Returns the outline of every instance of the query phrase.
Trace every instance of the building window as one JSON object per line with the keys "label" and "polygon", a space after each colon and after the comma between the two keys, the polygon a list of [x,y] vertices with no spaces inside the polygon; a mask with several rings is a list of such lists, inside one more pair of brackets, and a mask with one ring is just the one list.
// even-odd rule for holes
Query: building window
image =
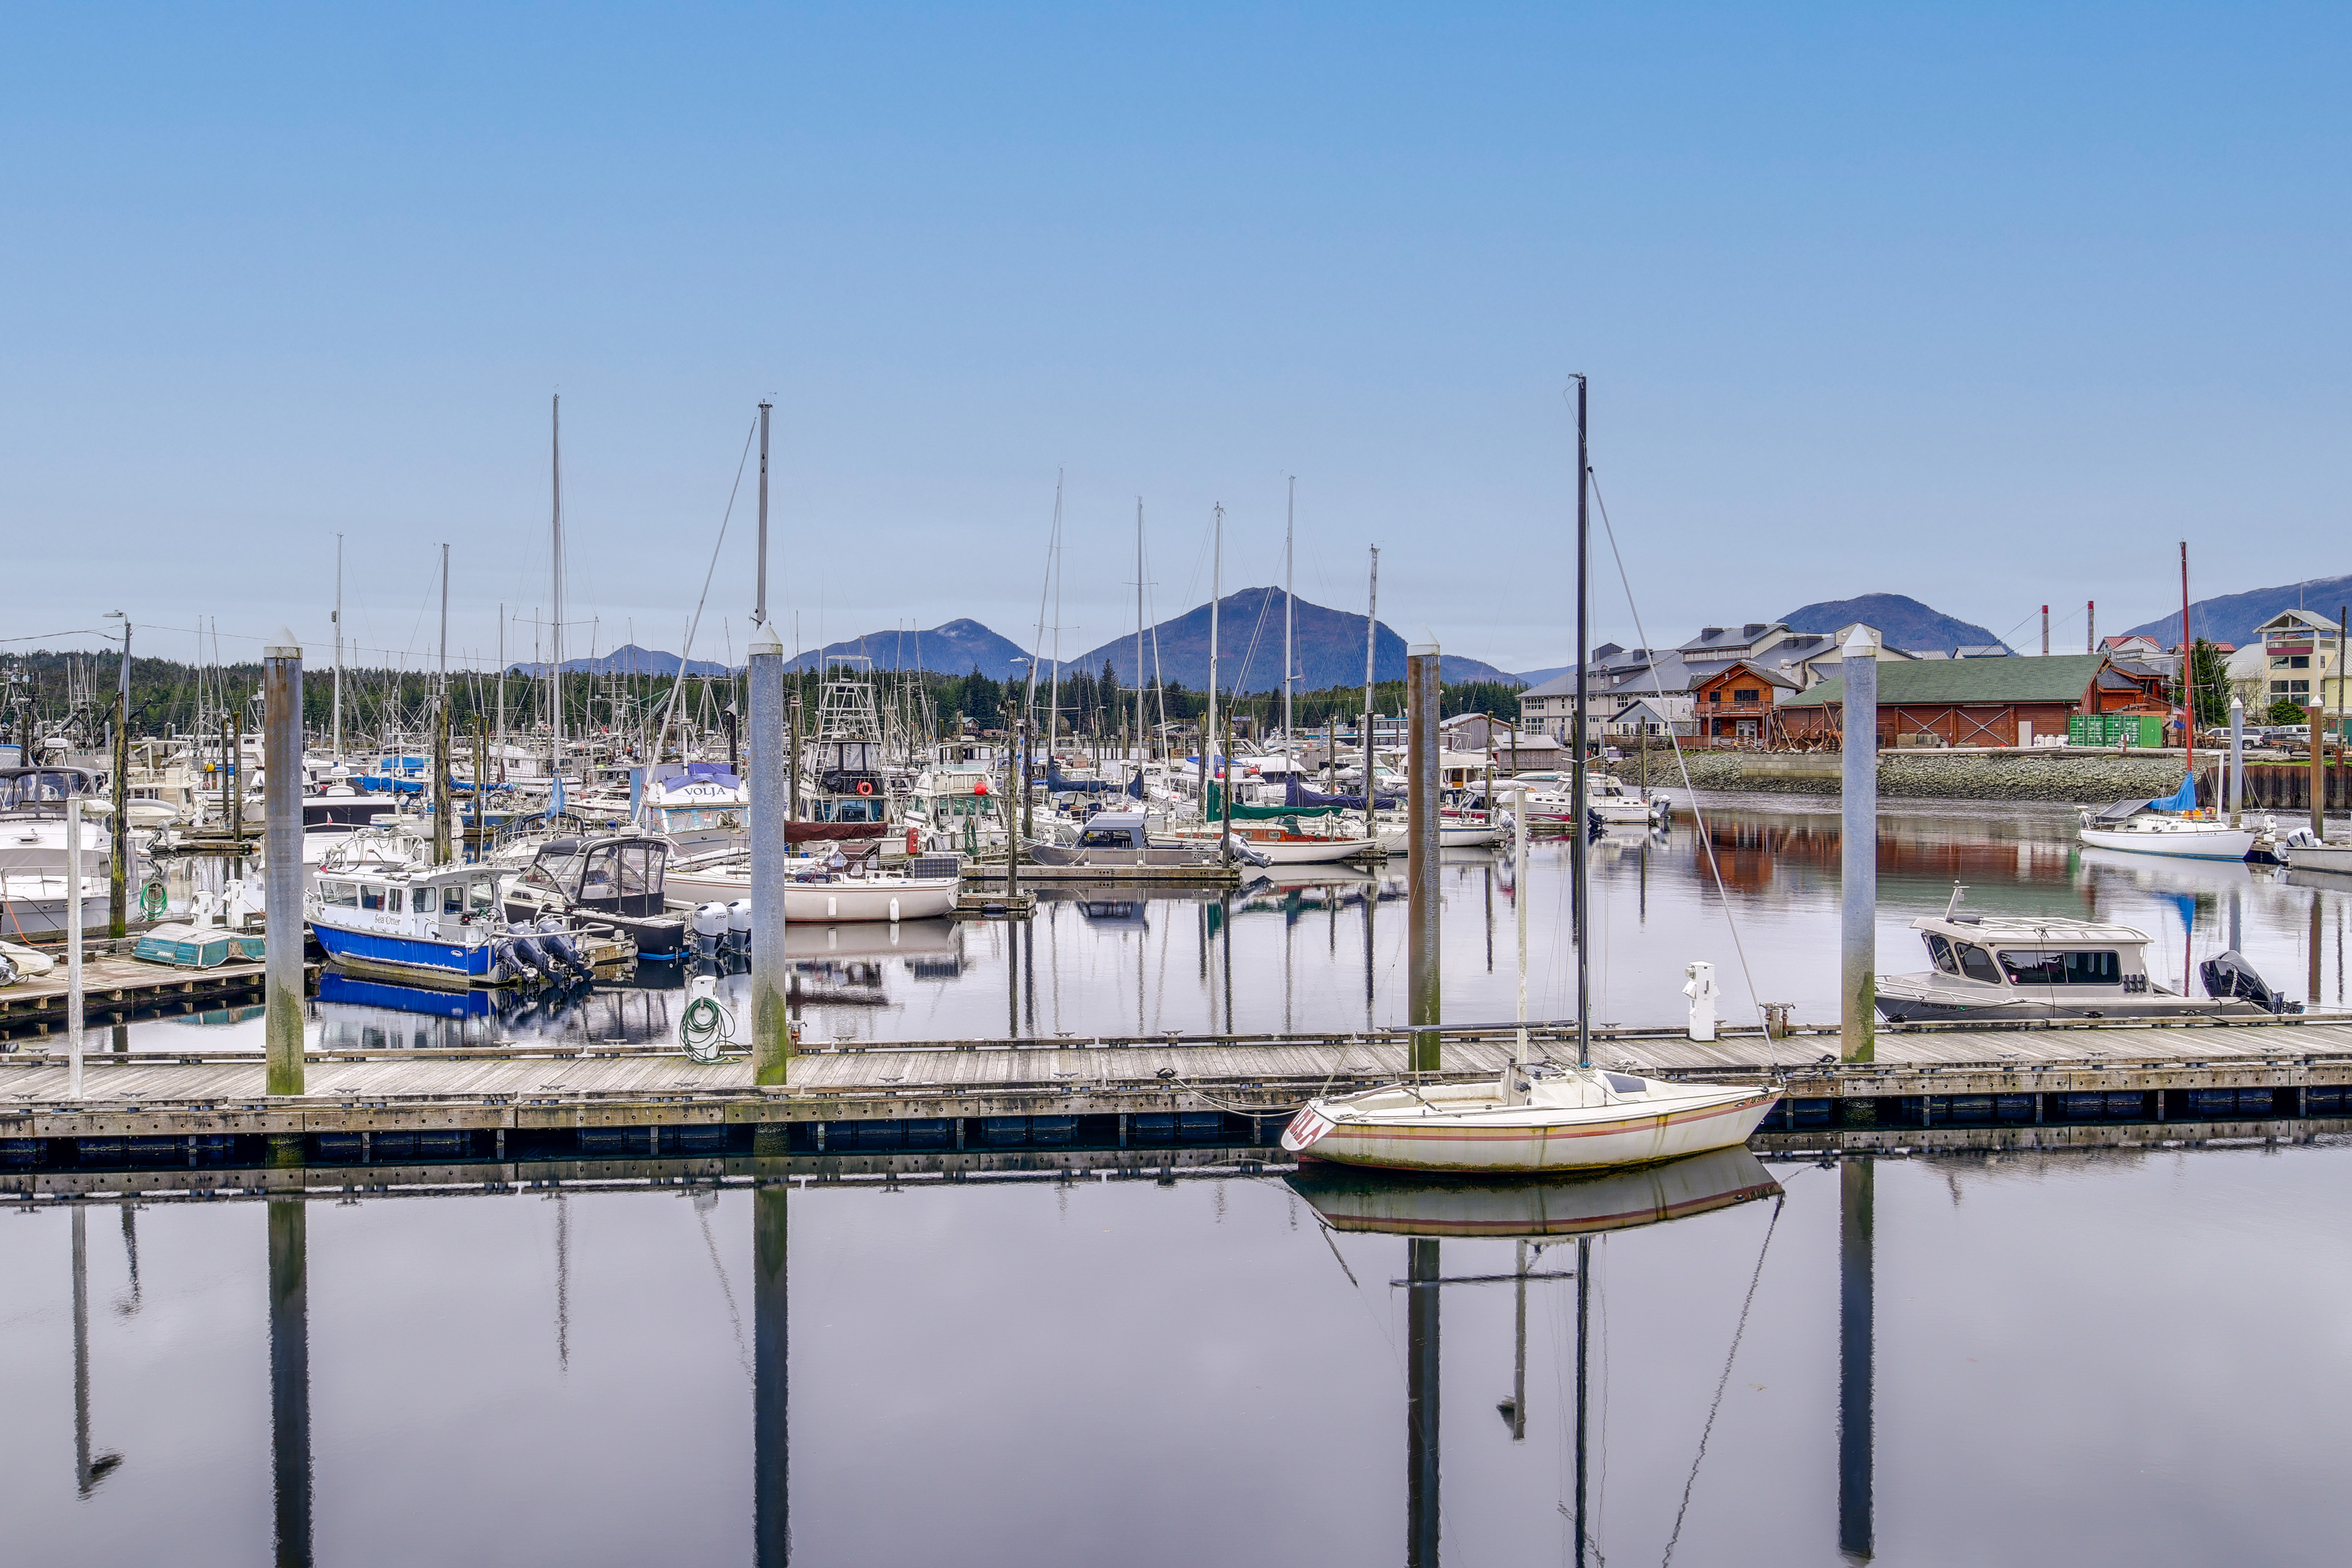
{"label": "building window", "polygon": [[1751,704],[1758,702],[1760,698],[1760,689],[1735,689],[1733,695],[1735,702]]}
{"label": "building window", "polygon": [[2273,696],[2303,696],[2308,693],[2310,686],[2309,680],[2274,680],[2270,683],[2270,690]]}
{"label": "building window", "polygon": [[2272,668],[2283,668],[2302,669],[2310,668],[2310,656],[2306,655],[2273,656],[2271,662]]}

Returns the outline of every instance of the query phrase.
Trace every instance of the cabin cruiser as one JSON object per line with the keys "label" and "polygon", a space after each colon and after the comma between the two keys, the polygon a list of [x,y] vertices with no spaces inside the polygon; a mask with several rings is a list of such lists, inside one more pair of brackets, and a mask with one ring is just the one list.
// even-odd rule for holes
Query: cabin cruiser
{"label": "cabin cruiser", "polygon": [[2275,997],[2241,958],[2231,952],[2200,966],[2210,995],[2201,999],[2173,992],[2158,983],[2144,962],[2148,934],[2126,925],[2069,918],[1992,915],[1948,911],[1943,916],[1914,920],[1934,967],[1926,973],[1876,977],[1875,1006],[1888,1022],[2264,1016],[2302,1007]]}
{"label": "cabin cruiser", "polygon": [[680,858],[694,858],[745,847],[750,797],[746,783],[717,763],[667,764],[646,785],[637,806],[636,820],[647,831],[667,837]]}
{"label": "cabin cruiser", "polygon": [[2317,839],[2305,828],[2299,828],[2277,841],[2276,855],[2291,870],[2352,874],[2352,841]]}
{"label": "cabin cruiser", "polygon": [[1203,866],[1216,864],[1221,858],[1216,845],[1199,841],[1153,843],[1145,812],[1114,810],[1098,811],[1076,828],[1072,844],[1063,845],[1031,840],[1025,847],[1028,858],[1038,865],[1118,868]]}
{"label": "cabin cruiser", "polygon": [[[1588,825],[1595,826],[1662,826],[1671,821],[1672,805],[1663,796],[1628,786],[1612,774],[1592,770],[1586,777],[1586,813]],[[1531,826],[1561,826],[1574,819],[1574,798],[1571,788],[1557,786],[1527,792],[1526,813]]]}
{"label": "cabin cruiser", "polygon": [[505,886],[502,909],[508,919],[529,921],[549,915],[568,917],[588,931],[610,931],[628,937],[642,958],[656,961],[682,958],[688,951],[687,921],[666,908],[665,877],[669,843],[633,826],[614,831],[553,837],[541,843],[529,868]]}
{"label": "cabin cruiser", "polygon": [[[954,856],[926,856],[911,858],[897,870],[880,870],[877,854],[851,858],[836,849],[829,855],[788,858],[783,910],[788,922],[931,920],[953,914],[961,890],[961,863]],[[751,891],[751,867],[747,859],[698,868],[670,879],[672,892],[710,904],[748,906]]]}
{"label": "cabin cruiser", "polygon": [[[67,930],[71,852],[67,818],[68,800],[81,799],[79,906],[83,927],[104,926],[109,917],[110,866],[115,839],[108,828],[110,804],[92,771],[76,766],[0,768],[0,934],[21,936]],[[149,871],[135,833],[131,840],[128,878],[133,894]]]}

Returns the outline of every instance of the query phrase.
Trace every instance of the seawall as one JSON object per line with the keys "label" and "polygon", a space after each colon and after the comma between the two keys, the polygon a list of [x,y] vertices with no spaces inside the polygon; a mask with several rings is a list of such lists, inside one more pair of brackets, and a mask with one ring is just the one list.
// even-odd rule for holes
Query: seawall
{"label": "seawall", "polygon": [[[2096,803],[2170,795],[2181,783],[2184,760],[2179,752],[2118,752],[2061,749],[2038,750],[1881,752],[1878,770],[1879,794],[1883,797]],[[1836,752],[1753,752],[1693,750],[1684,752],[1692,784],[1700,789],[1828,795],[1841,794],[1842,756]],[[1672,753],[1652,751],[1649,775],[1654,785],[1680,781]],[[1617,775],[1630,783],[1639,776],[1637,758],[1617,765]]]}

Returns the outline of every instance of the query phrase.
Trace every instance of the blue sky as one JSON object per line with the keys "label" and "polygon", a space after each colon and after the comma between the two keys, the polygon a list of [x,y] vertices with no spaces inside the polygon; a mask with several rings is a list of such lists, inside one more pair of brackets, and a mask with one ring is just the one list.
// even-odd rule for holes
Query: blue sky
{"label": "blue sky", "polygon": [[[1057,470],[1066,473],[1063,638],[1073,652],[1131,627],[1133,508],[1144,498],[1162,615],[1206,597],[1209,508],[1227,506],[1227,585],[1275,580],[1286,475],[1298,476],[1299,591],[1326,604],[1360,605],[1365,545],[1382,546],[1382,616],[1409,637],[1517,668],[1561,662],[1571,633],[1570,371],[1593,376],[1593,456],[1653,638],[1870,591],[1905,592],[2001,634],[2048,601],[2078,647],[2084,598],[2115,630],[2175,601],[2175,540],[2190,541],[2200,596],[2346,570],[2347,12],[2313,6],[1392,7],[156,7],[18,5],[0,16],[0,510],[8,542],[0,637],[34,637],[129,609],[151,651],[186,653],[196,616],[216,617],[230,656],[285,624],[323,652],[339,531],[353,639],[414,658],[430,649],[436,547],[453,543],[452,644],[487,656],[499,605],[545,605],[548,397],[563,395],[573,616],[673,648],[695,604],[756,401],[776,402],[774,597],[816,638],[970,615],[1025,641],[1034,626]],[[740,648],[751,591],[748,478],[698,651]],[[1622,594],[1602,583],[1597,635],[1633,639]]]}

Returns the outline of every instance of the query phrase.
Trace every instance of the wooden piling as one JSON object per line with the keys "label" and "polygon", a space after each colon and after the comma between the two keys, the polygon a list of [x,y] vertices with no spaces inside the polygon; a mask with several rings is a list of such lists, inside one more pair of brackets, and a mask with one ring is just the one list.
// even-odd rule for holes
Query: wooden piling
{"label": "wooden piling", "polygon": [[1436,644],[1412,647],[1407,660],[1408,804],[1409,1023],[1415,1027],[1411,1054],[1412,1070],[1430,1073],[1440,1069],[1441,963],[1440,736],[1438,727],[1440,653]]}

